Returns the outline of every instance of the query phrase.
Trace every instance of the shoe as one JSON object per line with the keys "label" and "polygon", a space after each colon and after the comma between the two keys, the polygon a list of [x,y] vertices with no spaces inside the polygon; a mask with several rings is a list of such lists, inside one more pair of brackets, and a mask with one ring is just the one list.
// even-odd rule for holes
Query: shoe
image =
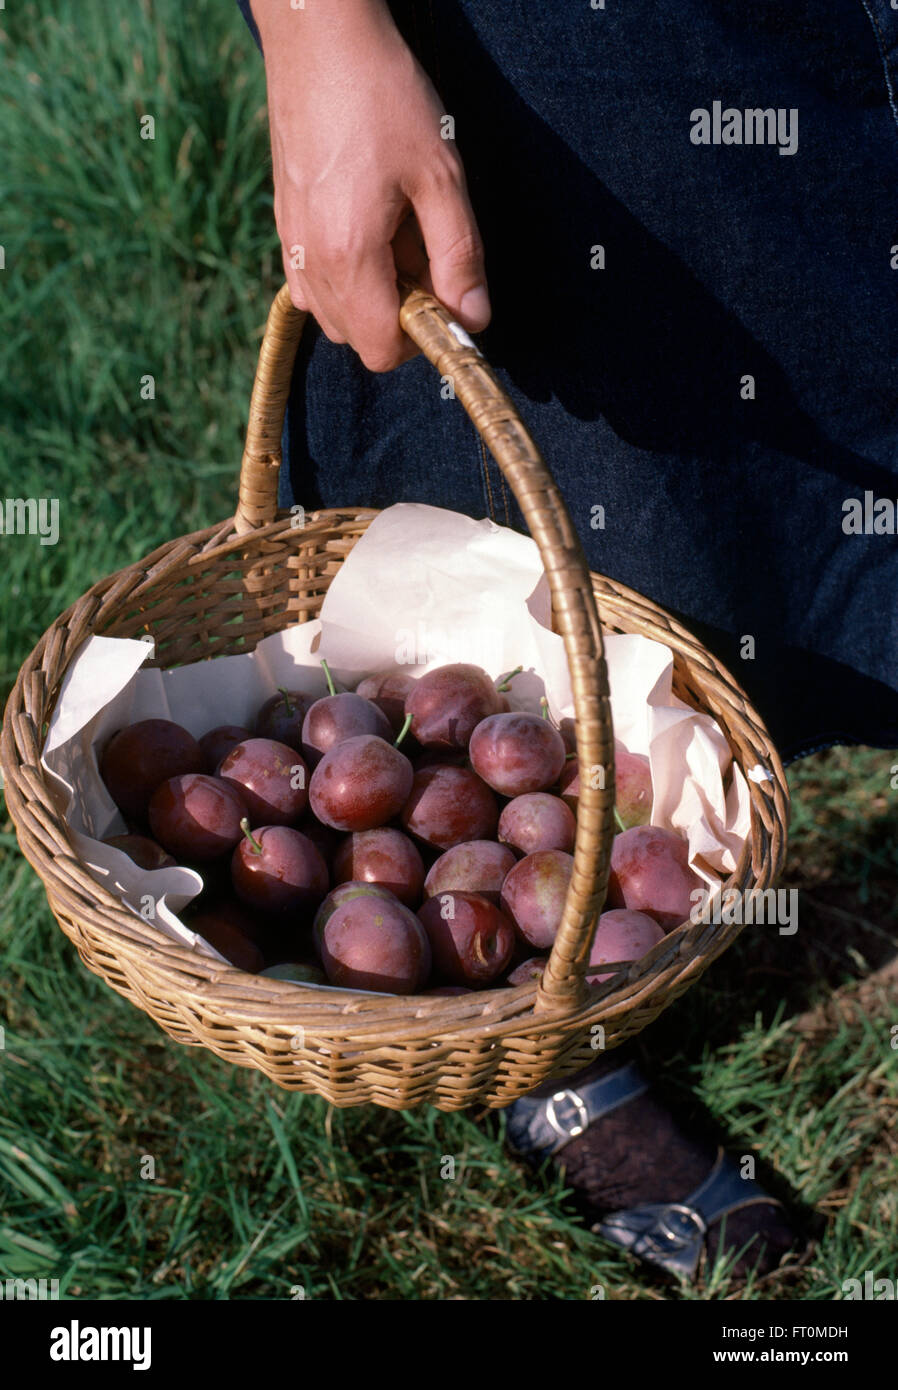
{"label": "shoe", "polygon": [[566,1084],[551,1083],[507,1108],[507,1144],[514,1154],[536,1164],[555,1157],[592,1223],[590,1230],[653,1267],[686,1283],[695,1282],[703,1256],[712,1262],[722,1254],[736,1256],[732,1274],[769,1273],[798,1239],[782,1202],[769,1193],[718,1146],[715,1151],[688,1134],[652,1092],[651,1084],[634,1060],[621,1065],[602,1059]]}

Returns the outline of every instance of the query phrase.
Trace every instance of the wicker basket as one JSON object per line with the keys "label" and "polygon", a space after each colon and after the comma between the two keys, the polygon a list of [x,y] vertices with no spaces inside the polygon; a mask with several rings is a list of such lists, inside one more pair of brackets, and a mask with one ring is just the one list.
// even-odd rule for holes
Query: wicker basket
{"label": "wicker basket", "polygon": [[[8,804],[23,852],[43,881],[52,910],[89,969],[155,1019],[170,1037],[263,1072],[281,1087],[320,1094],[338,1107],[370,1102],[397,1109],[429,1103],[443,1110],[504,1106],[550,1077],[566,1075],[641,1030],[695,981],[738,934],[739,926],[684,924],[599,991],[586,986],[583,973],[605,889],[613,824],[613,777],[602,791],[583,785],[572,878],[562,923],[541,983],[452,997],[384,997],[307,989],[242,973],[175,944],[95,882],[74,850],[39,758],[55,698],[81,643],[93,633],[129,638],[152,632],[160,667],[250,650],[267,634],[316,616],[329,582],[377,512],[327,510],[309,514],[302,529],[276,508],[281,432],[292,368],[304,319],[283,287],[273,303],[260,352],[234,519],[162,545],[145,558],[96,584],[53,623],[24,663],[5,709],[2,762]],[[536,542],[550,583],[555,627],[564,639],[573,685],[579,755],[585,765],[612,765],[613,745],[601,630],[638,633],[666,644],[674,654],[676,692],[717,719],[737,761],[750,776],[751,837],[728,887],[762,889],[775,884],[785,857],[788,798],[782,767],[761,721],[736,683],[702,646],[651,601],[588,570],[572,523],[552,478],[496,377],[444,307],[418,288],[403,284],[401,325],[454,389],[506,476]]]}

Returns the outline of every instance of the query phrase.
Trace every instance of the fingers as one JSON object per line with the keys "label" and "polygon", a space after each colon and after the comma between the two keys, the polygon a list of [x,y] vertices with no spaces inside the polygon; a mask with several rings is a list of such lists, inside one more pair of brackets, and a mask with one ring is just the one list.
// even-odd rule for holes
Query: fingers
{"label": "fingers", "polygon": [[409,192],[424,239],[429,262],[432,291],[447,307],[453,310],[464,328],[474,332],[483,330],[490,321],[491,311],[486,281],[483,244],[469,199],[462,164],[456,157],[430,166],[414,189]]}
{"label": "fingers", "polygon": [[[491,312],[486,284],[483,245],[470,203],[461,164],[454,156],[429,166],[410,195],[413,205],[411,209],[398,188],[390,196],[371,199],[362,218],[344,204],[329,216],[321,216],[307,247],[282,235],[283,262],[293,304],[312,313],[328,338],[335,343],[350,343],[370,371],[384,373],[417,355],[417,347],[400,328],[397,272],[417,281],[449,307],[467,330],[477,332],[488,326]],[[380,212],[372,225],[370,214],[372,203]]]}
{"label": "fingers", "polygon": [[295,307],[311,313],[327,337],[335,343],[345,343],[347,339],[330,319],[320,304],[309,279],[297,264],[298,256],[295,242],[289,246],[282,240],[282,254],[285,276],[290,292],[291,300]]}
{"label": "fingers", "polygon": [[[392,249],[396,273],[415,282],[431,293],[433,292],[425,245],[418,223],[413,211],[409,212],[393,238]],[[420,350],[411,338],[403,334],[404,349],[402,360],[406,361],[420,354]]]}
{"label": "fingers", "polygon": [[388,224],[343,236],[333,231],[317,249],[312,289],[320,311],[342,340],[351,344],[367,368],[374,372],[387,372],[415,354],[416,350],[399,326],[399,294],[396,281],[397,270],[392,243],[398,213],[394,212]]}
{"label": "fingers", "polygon": [[404,276],[422,284],[429,278],[429,267],[425,245],[416,216],[413,211],[409,211],[392,240],[393,254],[397,272]]}

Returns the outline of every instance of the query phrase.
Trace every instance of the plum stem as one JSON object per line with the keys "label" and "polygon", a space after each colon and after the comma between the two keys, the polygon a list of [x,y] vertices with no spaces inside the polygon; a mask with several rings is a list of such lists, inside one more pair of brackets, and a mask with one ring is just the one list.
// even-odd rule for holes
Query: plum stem
{"label": "plum stem", "polygon": [[573,751],[566,754],[565,762],[577,758],[577,752]]}
{"label": "plum stem", "polygon": [[285,687],[278,687],[280,693],[282,694],[284,702],[286,715],[289,717],[293,715],[293,706],[290,699],[289,692]]}
{"label": "plum stem", "polygon": [[407,714],[401,729],[394,742],[394,747],[398,748],[405,737],[411,725],[413,716],[411,714]]}
{"label": "plum stem", "polygon": [[333,679],[327,662],[325,659],[321,659],[321,665],[324,670],[327,682],[329,694],[332,696],[337,693]]}
{"label": "plum stem", "polygon": [[542,716],[554,729],[560,733],[560,726],[552,716],[549,710],[549,704],[546,696],[542,696],[540,700],[540,707]]}
{"label": "plum stem", "polygon": [[614,817],[620,832],[625,832],[627,828],[622,819],[615,804],[614,811]]}
{"label": "plum stem", "polygon": [[252,851],[259,856],[263,853],[263,848],[260,842],[253,837],[248,819],[245,817],[240,820],[240,828],[252,847]]}
{"label": "plum stem", "polygon": [[516,675],[522,673],[524,667],[519,666],[499,677],[496,687],[498,693],[504,692],[510,689],[510,682]]}

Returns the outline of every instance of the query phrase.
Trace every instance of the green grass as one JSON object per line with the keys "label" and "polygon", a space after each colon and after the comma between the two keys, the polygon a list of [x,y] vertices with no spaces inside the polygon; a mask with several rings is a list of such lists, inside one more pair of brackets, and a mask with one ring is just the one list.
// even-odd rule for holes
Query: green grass
{"label": "green grass", "polygon": [[[10,5],[0,16],[0,114],[4,154],[0,171],[0,201],[6,268],[0,275],[0,457],[5,495],[59,497],[62,542],[54,548],[31,539],[4,545],[4,585],[18,612],[0,638],[0,688],[10,685],[25,648],[66,604],[95,579],[140,557],[162,540],[232,515],[251,376],[268,302],[279,282],[280,258],[272,221],[264,80],[260,61],[234,4],[132,3],[123,14],[91,0]],[[140,139],[141,116],[154,117],[155,139]],[[146,376],[155,381],[155,399],[141,398]]]}
{"label": "green grass", "polygon": [[[319,1099],[280,1092],[261,1076],[176,1044],[86,970],[52,919],[41,885],[18,851],[8,816],[0,827],[0,1024],[0,1275],[59,1278],[64,1297],[168,1299],[277,1298],[389,1299],[587,1299],[599,1284],[608,1298],[834,1298],[846,1277],[898,1272],[895,999],[863,983],[894,956],[898,929],[898,792],[891,788],[892,751],[835,750],[792,768],[795,811],[787,886],[799,888],[799,931],[791,939],[754,927],[641,1038],[644,1052],[670,1096],[701,1122],[709,1116],[727,1127],[735,1153],[753,1152],[819,1217],[820,1239],[805,1265],[734,1290],[721,1269],[682,1295],[587,1234],[554,1170],[533,1181],[503,1152],[501,1119],[431,1111],[335,1110]],[[62,515],[59,545],[3,540],[0,690],[5,694],[37,636],[90,583],[174,536],[231,514],[255,352],[280,263],[271,217],[263,72],[236,8],[227,2],[130,4],[125,15],[95,0],[10,5],[0,16],[0,242],[5,249],[0,316],[0,479],[4,496],[58,496]],[[138,138],[142,114],[155,115],[155,141]],[[155,376],[156,400],[140,400],[140,379]],[[441,1177],[445,1156],[456,1159],[455,1179]]]}

